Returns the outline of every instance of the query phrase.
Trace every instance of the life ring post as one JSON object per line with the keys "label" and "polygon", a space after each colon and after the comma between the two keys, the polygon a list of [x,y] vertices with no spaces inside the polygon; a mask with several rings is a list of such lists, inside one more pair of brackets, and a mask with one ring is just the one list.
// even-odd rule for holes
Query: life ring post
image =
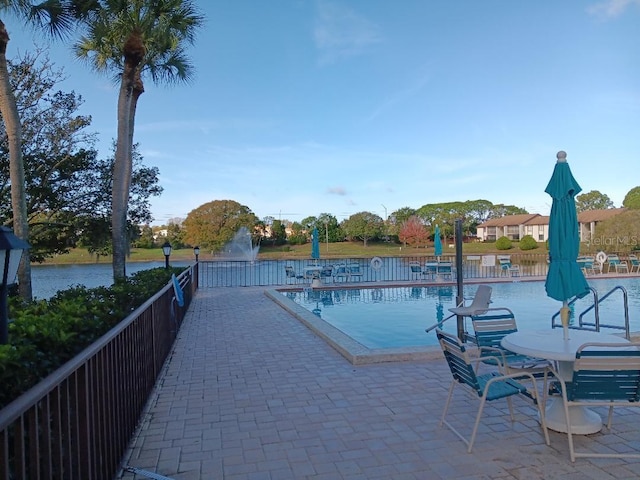
{"label": "life ring post", "polygon": [[372,269],[377,271],[381,269],[383,265],[383,261],[380,257],[375,257],[371,258],[370,265]]}

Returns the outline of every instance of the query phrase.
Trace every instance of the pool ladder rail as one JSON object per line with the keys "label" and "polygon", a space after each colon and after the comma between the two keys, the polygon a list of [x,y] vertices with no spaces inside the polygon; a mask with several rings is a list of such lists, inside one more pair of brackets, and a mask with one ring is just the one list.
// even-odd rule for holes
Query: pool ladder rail
{"label": "pool ladder rail", "polygon": [[[599,299],[597,291],[593,287],[589,287],[593,297],[593,304],[586,308],[578,317],[578,325],[570,325],[569,329],[586,330],[595,331],[599,332],[601,328],[624,330],[626,339],[630,339],[629,311],[628,304],[628,291],[623,287],[619,285],[614,287]],[[599,305],[616,291],[620,291],[623,297],[624,319],[624,326],[620,325],[604,324],[600,323]],[[551,318],[552,328],[562,328],[561,321],[556,322],[560,315],[560,309]],[[594,314],[594,321],[588,321],[584,319],[585,315],[593,310]],[[579,299],[576,297],[567,304],[571,306]]]}

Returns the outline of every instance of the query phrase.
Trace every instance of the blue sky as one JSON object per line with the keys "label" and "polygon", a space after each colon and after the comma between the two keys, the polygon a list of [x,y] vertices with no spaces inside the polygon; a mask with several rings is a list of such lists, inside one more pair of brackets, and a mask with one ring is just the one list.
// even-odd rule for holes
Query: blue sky
{"label": "blue sky", "polygon": [[[151,201],[155,224],[162,224],[212,200],[231,199],[248,206],[257,216],[296,220],[328,211],[340,220],[363,210],[384,216],[402,207],[420,208],[423,204],[481,199],[522,207],[533,213],[549,214],[551,201],[544,192],[559,150],[565,150],[574,175],[585,192],[598,189],[620,206],[626,192],[640,184],[637,173],[640,150],[640,0],[541,0],[537,1],[479,0],[274,0],[200,0],[199,5],[207,21],[190,52],[197,71],[190,85],[154,86],[148,78],[137,108],[135,136],[147,165],[158,166],[164,195]],[[49,57],[69,75],[62,88],[80,93],[85,99],[82,113],[93,115],[92,130],[99,132],[101,155],[106,156],[116,132],[117,87],[109,77],[97,75],[73,58],[68,42],[54,45]],[[10,40],[8,57],[32,47],[32,34],[7,18]]]}

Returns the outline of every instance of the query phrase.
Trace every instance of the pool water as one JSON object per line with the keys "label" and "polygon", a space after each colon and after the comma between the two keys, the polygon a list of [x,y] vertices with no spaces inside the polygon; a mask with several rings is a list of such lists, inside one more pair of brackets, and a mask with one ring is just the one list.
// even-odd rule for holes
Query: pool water
{"label": "pool water", "polygon": [[[437,345],[435,330],[426,333],[424,329],[451,315],[448,309],[455,306],[456,286],[419,286],[324,290],[312,289],[299,292],[281,292],[287,297],[332,325],[368,348],[386,348]],[[507,307],[514,312],[519,330],[532,330],[550,328],[552,317],[561,306],[560,302],[547,297],[542,281],[521,281],[515,282],[489,284],[492,288],[492,308]],[[627,289],[631,332],[640,331],[640,277],[589,280],[589,284],[601,297],[618,285]],[[624,326],[623,292],[616,290],[611,296],[600,304],[600,323]],[[576,302],[573,308],[572,322],[576,322],[581,313],[593,304],[593,296],[588,296]],[[477,285],[468,284],[464,288],[464,295],[468,303],[475,293]],[[455,334],[456,322],[455,318],[444,323],[444,330]],[[594,310],[584,315],[583,320],[594,322]]]}

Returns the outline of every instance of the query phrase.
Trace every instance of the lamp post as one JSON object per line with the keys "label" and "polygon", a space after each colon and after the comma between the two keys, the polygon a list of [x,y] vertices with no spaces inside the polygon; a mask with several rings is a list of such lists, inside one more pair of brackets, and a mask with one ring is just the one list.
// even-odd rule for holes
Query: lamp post
{"label": "lamp post", "polygon": [[172,248],[171,244],[167,241],[164,241],[166,242],[162,245],[162,249],[165,257],[165,268],[169,270],[169,259],[171,252]]}
{"label": "lamp post", "polygon": [[200,247],[199,246],[195,246],[193,249],[194,254],[195,256],[195,260],[197,264],[198,262],[199,255],[200,251]]}
{"label": "lamp post", "polygon": [[8,341],[8,286],[14,284],[22,255],[24,251],[30,248],[30,245],[16,236],[9,228],[2,226],[0,229],[0,268],[2,268],[2,282],[0,286],[0,344],[6,344]]}

